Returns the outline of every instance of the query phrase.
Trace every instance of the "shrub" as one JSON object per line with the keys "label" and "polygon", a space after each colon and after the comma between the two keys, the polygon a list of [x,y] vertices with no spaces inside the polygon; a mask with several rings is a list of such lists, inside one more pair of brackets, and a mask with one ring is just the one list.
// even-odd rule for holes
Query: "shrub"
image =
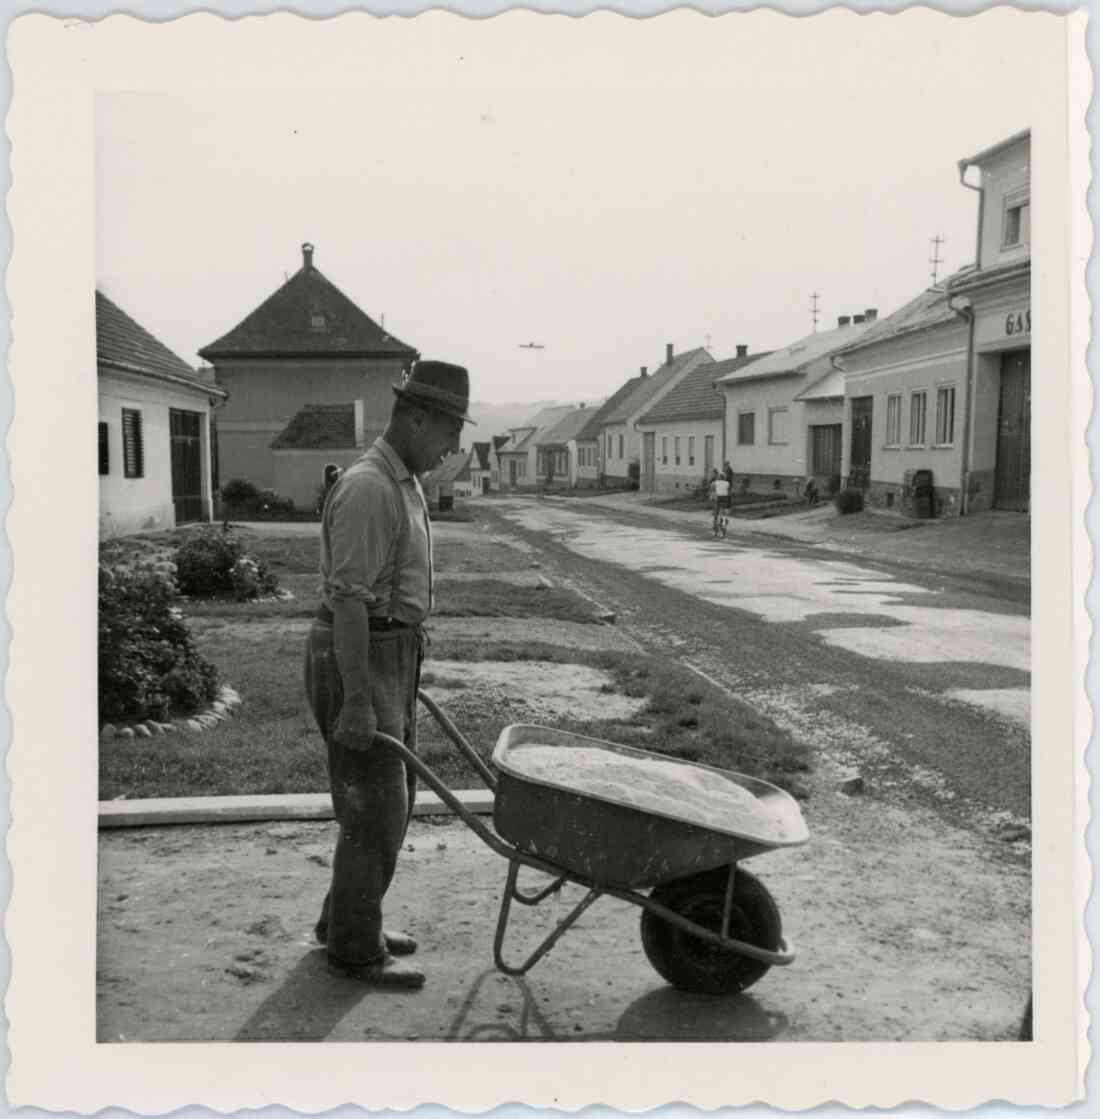
{"label": "shrub", "polygon": [[229,481],[221,488],[221,498],[226,505],[237,508],[250,508],[258,504],[262,493],[257,486],[246,480],[237,478]]}
{"label": "shrub", "polygon": [[839,490],[834,499],[835,505],[839,513],[843,515],[859,512],[864,508],[864,495],[862,490],[853,488]]}
{"label": "shrub", "polygon": [[140,561],[113,569],[101,564],[99,569],[98,634],[98,688],[100,720],[104,722],[148,718],[163,720],[171,713],[190,713],[215,698],[218,681],[215,668],[198,654],[179,608],[172,604],[176,591],[171,574]]}
{"label": "shrub", "polygon": [[241,600],[272,594],[278,589],[278,580],[262,561],[246,555],[238,537],[226,530],[209,528],[193,534],[178,549],[176,555],[177,576],[180,592],[197,597],[230,595]]}

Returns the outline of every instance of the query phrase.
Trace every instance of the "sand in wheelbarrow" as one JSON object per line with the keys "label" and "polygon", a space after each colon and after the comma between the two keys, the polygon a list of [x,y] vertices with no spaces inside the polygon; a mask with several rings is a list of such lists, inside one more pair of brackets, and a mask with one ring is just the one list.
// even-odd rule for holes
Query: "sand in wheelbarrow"
{"label": "sand in wheelbarrow", "polygon": [[710,770],[662,759],[620,754],[594,746],[555,745],[527,743],[512,748],[508,761],[523,775],[662,815],[670,816],[706,827],[726,829],[755,825],[774,831],[783,827],[766,805],[745,788]]}

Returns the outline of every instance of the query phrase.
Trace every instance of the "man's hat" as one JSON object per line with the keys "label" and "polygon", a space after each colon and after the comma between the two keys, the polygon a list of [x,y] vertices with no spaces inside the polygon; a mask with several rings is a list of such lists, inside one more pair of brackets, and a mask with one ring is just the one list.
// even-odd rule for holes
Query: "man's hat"
{"label": "man's hat", "polygon": [[464,367],[440,361],[422,360],[415,363],[409,376],[399,385],[392,386],[396,395],[412,403],[460,418],[467,423],[475,423],[467,413],[469,402],[469,374]]}

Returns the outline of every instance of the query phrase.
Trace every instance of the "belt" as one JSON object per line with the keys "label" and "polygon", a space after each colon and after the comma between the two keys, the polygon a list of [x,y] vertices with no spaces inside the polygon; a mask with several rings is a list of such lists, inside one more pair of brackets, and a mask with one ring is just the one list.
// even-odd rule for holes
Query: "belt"
{"label": "belt", "polygon": [[[375,632],[384,632],[402,630],[417,630],[422,627],[387,616],[378,615],[368,617],[370,629]],[[324,623],[333,624],[333,612],[322,604],[317,610],[316,617]]]}

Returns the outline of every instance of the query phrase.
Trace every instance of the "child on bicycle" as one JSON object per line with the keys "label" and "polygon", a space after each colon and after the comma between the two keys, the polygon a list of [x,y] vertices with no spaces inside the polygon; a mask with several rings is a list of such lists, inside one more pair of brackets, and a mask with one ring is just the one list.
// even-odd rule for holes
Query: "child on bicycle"
{"label": "child on bicycle", "polygon": [[709,496],[712,502],[714,535],[725,534],[725,529],[729,502],[730,484],[727,478],[714,469],[712,473],[709,489]]}

